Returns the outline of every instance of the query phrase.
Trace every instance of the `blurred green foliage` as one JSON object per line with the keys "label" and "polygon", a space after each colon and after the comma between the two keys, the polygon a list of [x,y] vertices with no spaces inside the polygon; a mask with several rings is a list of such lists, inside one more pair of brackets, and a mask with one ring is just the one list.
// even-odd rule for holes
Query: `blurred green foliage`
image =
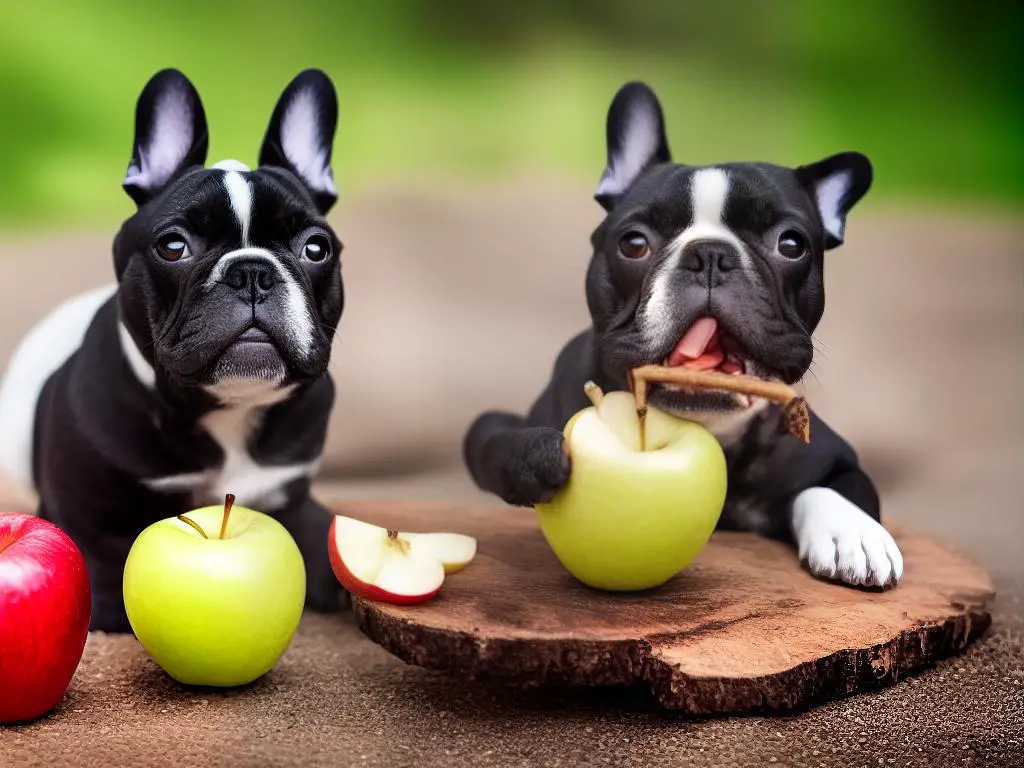
{"label": "blurred green foliage", "polygon": [[335,149],[335,174],[344,195],[366,184],[411,180],[489,179],[525,171],[565,174],[596,182],[604,163],[604,115],[613,93],[627,79],[644,79],[657,89],[666,110],[670,142],[677,161],[698,163],[752,158],[797,165],[847,148],[865,151],[877,166],[874,199],[913,198],[1017,205],[1024,200],[1020,48],[1024,4],[1011,0],[729,0],[686,2],[679,0],[548,0],[544,2],[369,0],[362,2],[192,0],[116,2],[112,0],[0,0],[0,223],[70,225],[129,214],[132,208],[119,183],[129,158],[135,99],[149,76],[164,66],[179,67],[194,81],[203,98],[211,128],[211,161],[231,156],[252,163],[274,101],[289,79],[304,67],[319,66],[333,76],[342,111]]}

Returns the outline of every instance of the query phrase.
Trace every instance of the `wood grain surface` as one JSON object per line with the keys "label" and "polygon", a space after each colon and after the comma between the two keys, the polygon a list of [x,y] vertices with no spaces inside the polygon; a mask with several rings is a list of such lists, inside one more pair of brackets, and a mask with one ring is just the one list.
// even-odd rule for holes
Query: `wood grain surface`
{"label": "wood grain surface", "polygon": [[529,685],[553,684],[579,686],[646,685],[663,708],[700,713],[794,710],[890,683],[965,648],[988,628],[994,588],[986,572],[950,547],[909,530],[891,529],[906,558],[902,584],[884,593],[818,581],[802,569],[792,548],[748,534],[718,532],[688,569],[660,588],[640,593],[603,593],[580,584],[561,566],[545,542],[530,510],[448,504],[373,501],[336,505],[337,512],[405,531],[459,531],[479,538],[478,557],[463,571],[449,576],[437,598],[421,605],[401,607],[356,598],[353,603],[358,625],[366,635],[408,663],[476,680],[491,679]]}

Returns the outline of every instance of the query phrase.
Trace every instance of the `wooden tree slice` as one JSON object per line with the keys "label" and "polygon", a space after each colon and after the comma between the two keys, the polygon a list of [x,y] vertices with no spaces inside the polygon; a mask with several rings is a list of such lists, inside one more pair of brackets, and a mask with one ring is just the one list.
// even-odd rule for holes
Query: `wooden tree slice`
{"label": "wooden tree slice", "polygon": [[855,589],[815,579],[800,567],[795,552],[785,545],[749,534],[718,532],[691,566],[664,586],[644,593],[617,594],[600,592],[581,585],[561,566],[544,540],[531,510],[471,507],[430,503],[362,503],[341,505],[338,512],[403,531],[459,531],[479,538],[478,557],[463,571],[449,576],[437,598],[424,604],[402,607],[355,598],[353,604],[359,627],[368,636],[405,662],[476,679],[501,680],[523,684],[558,684],[582,686],[647,685],[663,708],[701,713],[796,709],[886,684],[965,648],[989,627],[993,585],[984,571],[960,554],[926,536],[893,527],[905,559],[904,581],[888,592]]}

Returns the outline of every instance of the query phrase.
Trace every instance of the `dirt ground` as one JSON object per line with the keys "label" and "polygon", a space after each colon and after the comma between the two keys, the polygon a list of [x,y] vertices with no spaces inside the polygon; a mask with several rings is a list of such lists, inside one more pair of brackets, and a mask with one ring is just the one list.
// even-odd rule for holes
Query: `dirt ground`
{"label": "dirt ground", "polygon": [[[1019,397],[1024,378],[1024,222],[1015,217],[866,207],[850,217],[847,245],[827,255],[827,314],[816,335],[820,352],[806,390],[812,406],[854,443],[882,491],[885,517],[942,538],[987,566],[999,589],[993,627],[968,653],[892,687],[791,716],[689,719],[659,714],[642,695],[617,691],[520,691],[473,685],[403,665],[361,636],[348,617],[307,616],[279,667],[251,688],[225,693],[183,690],[160,672],[131,637],[91,636],[83,663],[61,708],[38,723],[0,730],[0,766],[176,765],[181,766],[348,765],[636,765],[1020,765],[1024,760],[1024,417]],[[586,188],[536,178],[488,189],[379,191],[341,202],[335,221],[343,241],[348,302],[332,364],[340,388],[319,494],[331,498],[426,498],[482,501],[459,463],[459,439],[474,414],[487,407],[525,408],[545,381],[558,348],[587,322],[582,290],[589,232],[600,215]],[[5,359],[21,334],[60,298],[109,280],[113,223],[94,232],[32,237],[0,243],[0,359]],[[2,495],[10,509],[31,503],[12,491]]]}

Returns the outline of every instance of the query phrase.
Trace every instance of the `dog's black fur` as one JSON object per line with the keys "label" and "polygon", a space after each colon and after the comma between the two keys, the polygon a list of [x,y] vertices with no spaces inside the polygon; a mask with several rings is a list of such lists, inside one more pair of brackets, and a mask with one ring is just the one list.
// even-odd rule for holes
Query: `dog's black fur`
{"label": "dog's black fur", "polygon": [[[118,288],[94,315],[80,347],[46,381],[38,401],[32,450],[34,483],[40,498],[39,513],[68,532],[86,556],[93,597],[92,630],[129,631],[122,595],[122,571],[133,540],[148,524],[224,498],[222,492],[238,493],[238,501],[274,515],[291,533],[303,554],[307,572],[307,606],[321,611],[337,607],[341,592],[327,559],[328,512],[310,497],[310,478],[323,448],[334,392],[327,369],[333,335],[343,312],[344,296],[340,265],[341,242],[324,217],[336,199],[329,162],[337,117],[336,95],[328,77],[316,70],[301,72],[284,91],[269,124],[257,169],[205,167],[208,129],[198,93],[182,73],[170,69],[153,76],[138,101],[134,154],[123,186],[139,207],[115,237],[113,251]],[[284,476],[277,488],[239,476],[219,476],[233,447],[266,472],[292,464],[304,467]],[[237,412],[236,446],[221,444],[210,422]],[[145,362],[130,365],[133,353]]]}
{"label": "dog's black fur", "polygon": [[[698,168],[671,162],[660,105],[653,92],[641,83],[629,83],[614,97],[608,116],[608,165],[595,197],[608,214],[590,237],[593,250],[585,285],[592,326],[568,342],[555,363],[551,379],[525,416],[506,412],[486,412],[475,419],[464,439],[464,460],[476,485],[513,505],[528,506],[549,500],[569,479],[572,467],[563,450],[562,428],[573,414],[589,404],[583,385],[590,379],[606,391],[628,389],[627,374],[633,367],[664,361],[689,326],[700,316],[711,316],[739,343],[748,373],[793,384],[803,377],[813,361],[812,335],[824,311],[823,269],[825,252],[842,242],[846,214],[871,186],[872,166],[862,154],[846,153],[794,169],[763,163],[720,164],[702,177],[702,199],[696,198]],[[728,394],[693,394],[655,386],[650,399],[656,406],[706,423],[719,436],[727,455],[729,484],[720,528],[750,530],[791,542],[790,503],[799,492],[812,487],[832,488],[876,520],[880,519],[879,496],[850,445],[813,414],[810,445],[782,435],[779,409],[772,405],[744,417],[744,404]],[[696,205],[711,206],[724,178],[726,183],[720,223],[688,230],[700,217]],[[793,242],[784,244],[788,257],[779,253],[780,236],[801,238],[805,250],[794,258]],[[694,237],[676,240],[690,230]]]}

